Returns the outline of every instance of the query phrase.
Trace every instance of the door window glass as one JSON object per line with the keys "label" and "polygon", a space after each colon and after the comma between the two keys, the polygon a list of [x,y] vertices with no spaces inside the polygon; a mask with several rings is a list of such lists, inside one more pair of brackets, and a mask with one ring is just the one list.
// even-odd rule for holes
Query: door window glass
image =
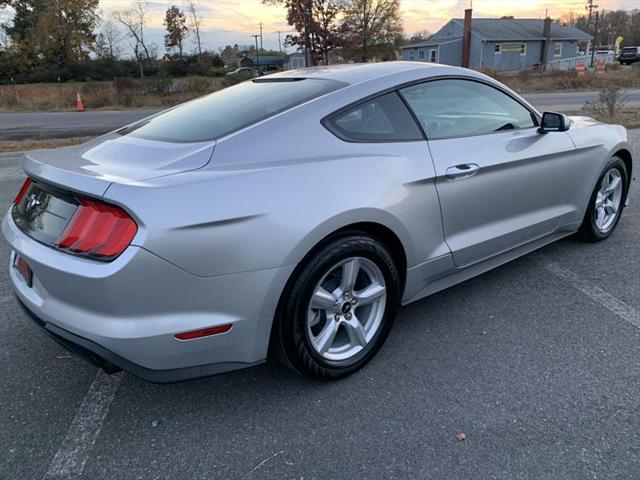
{"label": "door window glass", "polygon": [[514,99],[497,89],[485,84],[475,81],[459,79],[446,79],[426,82],[405,88],[400,91],[426,132],[429,139],[437,139],[478,135],[533,127],[537,125],[537,121],[530,111]]}

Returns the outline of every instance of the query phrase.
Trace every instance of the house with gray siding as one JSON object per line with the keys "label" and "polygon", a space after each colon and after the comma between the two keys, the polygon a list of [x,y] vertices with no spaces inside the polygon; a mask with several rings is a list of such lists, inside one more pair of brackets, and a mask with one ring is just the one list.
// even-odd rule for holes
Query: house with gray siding
{"label": "house with gray siding", "polygon": [[[500,19],[474,18],[471,22],[471,34],[469,54],[469,67],[474,69],[487,68],[499,71],[516,71],[577,57],[580,44],[590,42],[592,36],[572,26],[565,26],[547,21],[547,32],[545,32],[545,19]],[[427,41],[401,47],[403,60],[431,62],[457,66],[462,64],[464,19],[452,19]]]}

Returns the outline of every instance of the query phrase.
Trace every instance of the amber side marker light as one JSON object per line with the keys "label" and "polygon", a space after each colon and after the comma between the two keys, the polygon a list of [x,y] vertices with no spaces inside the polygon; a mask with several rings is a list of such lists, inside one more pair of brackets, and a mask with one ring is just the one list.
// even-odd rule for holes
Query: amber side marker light
{"label": "amber side marker light", "polygon": [[233,324],[227,324],[198,330],[176,334],[175,337],[180,340],[190,340],[210,336],[222,334],[229,332],[232,328]]}

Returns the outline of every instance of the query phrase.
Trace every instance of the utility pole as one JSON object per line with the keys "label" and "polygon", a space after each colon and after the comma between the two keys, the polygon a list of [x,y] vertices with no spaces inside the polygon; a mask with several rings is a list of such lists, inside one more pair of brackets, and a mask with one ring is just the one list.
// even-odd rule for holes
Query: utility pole
{"label": "utility pole", "polygon": [[283,31],[277,31],[278,37],[278,44],[279,46],[278,51],[281,52],[282,52],[281,41],[281,33],[283,33]]}
{"label": "utility pole", "polygon": [[589,27],[592,27],[593,11],[593,10],[598,8],[599,6],[598,5],[594,5],[594,0],[588,0],[587,2],[587,6],[584,8],[589,11],[588,18],[588,23]]}
{"label": "utility pole", "polygon": [[263,29],[262,22],[260,22],[260,49],[263,50]]}
{"label": "utility pole", "polygon": [[256,59],[258,75],[260,75],[261,71],[260,70],[260,60],[258,46],[258,38],[262,36],[258,34],[254,34],[253,36],[255,40],[256,54]]}
{"label": "utility pole", "polygon": [[596,10],[595,15],[594,35],[591,55],[591,67],[595,66],[594,65],[595,59],[595,48],[597,44],[598,27],[599,19],[599,12],[597,11]]}

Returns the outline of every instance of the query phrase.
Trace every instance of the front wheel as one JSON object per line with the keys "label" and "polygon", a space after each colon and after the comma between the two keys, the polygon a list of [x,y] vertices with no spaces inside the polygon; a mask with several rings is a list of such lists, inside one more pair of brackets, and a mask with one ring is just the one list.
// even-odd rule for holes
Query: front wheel
{"label": "front wheel", "polygon": [[280,305],[273,332],[276,351],[285,364],[305,375],[322,379],[335,379],[351,374],[366,364],[377,352],[384,342],[391,328],[399,301],[400,283],[398,271],[391,255],[385,245],[364,233],[354,232],[335,238],[310,256],[296,273]]}
{"label": "front wheel", "polygon": [[625,163],[619,157],[613,157],[604,168],[593,191],[584,219],[579,231],[579,235],[584,241],[595,242],[602,241],[610,236],[616,228],[623,210],[629,187],[629,178]]}

